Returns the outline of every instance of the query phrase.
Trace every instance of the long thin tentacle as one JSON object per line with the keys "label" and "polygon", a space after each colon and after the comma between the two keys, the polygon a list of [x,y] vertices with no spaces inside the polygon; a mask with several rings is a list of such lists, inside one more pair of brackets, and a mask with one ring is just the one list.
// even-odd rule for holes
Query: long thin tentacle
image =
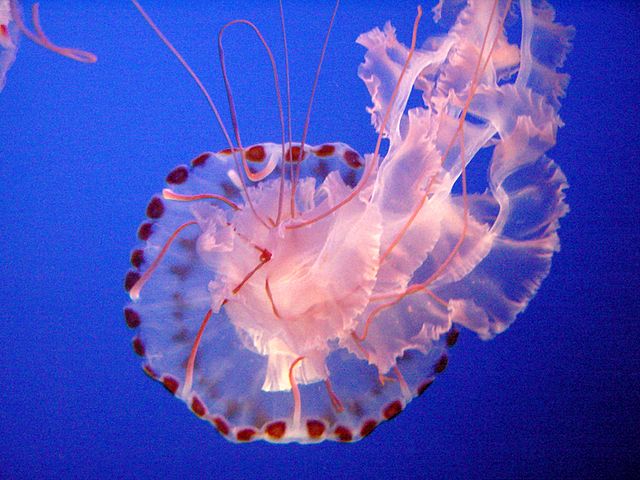
{"label": "long thin tentacle", "polygon": [[295,172],[291,180],[292,184],[291,191],[291,207],[292,217],[295,217],[295,205],[294,201],[295,197],[296,186],[300,170],[300,163],[304,156],[304,147],[310,124],[311,113],[318,82],[330,36],[335,20],[339,6],[341,0],[336,0],[336,1],[327,30],[317,67],[310,95],[301,139],[300,150],[300,158],[296,165]]}
{"label": "long thin tentacle", "polygon": [[[178,60],[194,81],[204,96],[210,108],[214,115],[231,151],[235,151],[233,143],[223,122],[218,110],[209,93],[200,79],[183,57],[173,45],[166,37],[140,4],[137,0],[131,0],[134,5],[158,37]],[[236,162],[236,168],[246,200],[257,219],[266,227],[269,227],[266,223],[258,214],[249,195],[248,190],[241,172],[240,166],[234,154]]]}
{"label": "long thin tentacle", "polygon": [[[287,100],[287,119],[288,141],[288,158],[291,169],[290,178],[293,178],[292,148],[292,129],[291,106],[291,97],[290,78],[289,59],[285,20],[282,0],[279,0],[279,4],[281,23],[281,28],[283,39],[283,44],[285,63],[285,73]],[[278,205],[278,211],[275,224],[279,225],[282,213],[283,203],[285,168],[285,155],[283,154],[282,158],[280,182],[280,187]],[[291,215],[294,213],[292,208]]]}
{"label": "long thin tentacle", "polygon": [[[277,101],[281,130],[281,135],[282,153],[284,158],[285,133],[284,114],[279,83],[279,79],[278,72],[274,56],[269,46],[261,32],[255,24],[245,19],[238,19],[229,22],[222,27],[218,34],[218,48],[222,74],[225,85],[233,129],[240,152],[244,171],[247,177],[254,182],[261,180],[264,176],[271,172],[263,172],[253,173],[249,168],[242,144],[241,140],[240,131],[234,99],[226,67],[225,55],[223,45],[223,37],[227,28],[234,25],[245,25],[251,28],[257,36],[264,47],[269,59],[272,68],[273,78]],[[234,150],[233,155],[237,154]]]}

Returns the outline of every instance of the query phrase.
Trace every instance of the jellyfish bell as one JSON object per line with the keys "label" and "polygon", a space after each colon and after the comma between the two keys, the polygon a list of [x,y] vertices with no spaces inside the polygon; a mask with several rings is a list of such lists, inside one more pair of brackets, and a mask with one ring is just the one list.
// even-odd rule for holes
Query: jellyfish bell
{"label": "jellyfish bell", "polygon": [[[137,331],[132,344],[147,374],[185,402],[196,415],[210,422],[228,441],[241,442],[260,439],[275,442],[356,441],[370,434],[381,422],[397,416],[412,399],[423,393],[448,364],[447,350],[456,343],[459,328],[467,328],[486,340],[507,329],[529,302],[548,273],[553,253],[559,249],[558,221],[566,212],[564,174],[544,153],[553,146],[560,121],[557,110],[568,77],[560,72],[573,30],[554,23],[554,10],[546,3],[534,7],[529,0],[521,0],[522,37],[519,45],[508,43],[504,21],[514,9],[509,0],[474,1],[458,6],[450,32],[416,47],[417,30],[422,12],[418,7],[409,48],[398,41],[390,23],[359,36],[356,42],[367,49],[358,73],[372,97],[369,113],[378,138],[373,153],[361,154],[344,142],[306,143],[310,108],[300,142],[290,137],[272,53],[256,26],[247,20],[230,22],[220,31],[219,46],[233,129],[229,135],[201,81],[136,0],[132,0],[145,19],[197,82],[218,120],[229,147],[202,154],[167,174],[167,188],[150,200],[137,236],[143,245],[133,251],[125,285],[133,301],[124,309],[126,324]],[[281,142],[242,146],[231,88],[224,66],[223,31],[231,25],[243,25],[254,30],[271,60],[282,129]],[[467,173],[482,150],[491,153],[485,192],[470,194],[467,190]],[[422,106],[406,108],[412,90],[422,92]],[[449,5],[441,1],[435,11],[437,19]],[[381,142],[388,142],[388,151],[381,155]]]}
{"label": "jellyfish bell", "polygon": [[83,63],[93,63],[97,61],[97,57],[92,53],[74,48],[62,47],[52,42],[45,34],[40,22],[39,3],[34,3],[32,7],[32,20],[35,31],[31,31],[27,26],[23,18],[22,11],[17,0],[0,0],[0,92],[5,85],[7,72],[15,60],[20,33],[24,35],[32,41],[51,51]]}

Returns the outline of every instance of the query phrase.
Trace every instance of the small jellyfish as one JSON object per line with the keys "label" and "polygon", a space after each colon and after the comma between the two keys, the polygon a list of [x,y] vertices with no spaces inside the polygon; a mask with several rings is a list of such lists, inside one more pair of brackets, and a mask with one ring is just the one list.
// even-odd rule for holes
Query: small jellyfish
{"label": "small jellyfish", "polygon": [[[518,9],[507,0],[472,0],[455,8],[442,1],[434,10],[436,22],[443,14],[455,20],[448,33],[415,46],[422,10],[418,7],[410,47],[399,42],[390,23],[358,36],[357,42],[367,50],[358,72],[371,96],[370,117],[377,136],[374,152],[362,155],[343,141],[306,143],[309,114],[300,141],[291,140],[273,55],[255,24],[243,19],[225,25],[217,37],[233,127],[231,135],[219,121],[229,146],[215,152],[207,152],[169,172],[164,191],[150,200],[137,235],[142,244],[131,253],[132,267],[124,282],[132,301],[124,310],[127,325],[137,331],[132,343],[146,373],[180,399],[230,441],[243,442],[260,439],[275,442],[357,441],[371,433],[381,422],[396,417],[412,399],[423,393],[448,364],[447,349],[455,344],[460,328],[467,328],[486,340],[507,329],[536,293],[559,247],[558,220],[569,210],[564,202],[565,176],[545,152],[554,145],[561,121],[557,111],[569,77],[559,71],[569,47],[573,29],[555,23],[552,6],[521,0]],[[224,31],[235,24],[251,28],[262,42],[272,63],[282,129],[282,142],[242,145],[230,83],[226,75],[223,42]],[[475,194],[467,190],[467,170],[483,167],[476,157],[490,155],[485,190]],[[197,82],[219,120],[218,112],[197,76],[135,0],[142,15]],[[505,31],[506,18],[519,14],[522,23],[520,44],[510,43]],[[413,90],[421,95],[421,106],[407,108]]]}
{"label": "small jellyfish", "polygon": [[26,25],[22,16],[22,12],[17,0],[0,0],[0,92],[5,85],[7,72],[15,60],[19,33],[23,34],[32,41],[51,51],[83,63],[94,63],[98,59],[94,54],[78,49],[58,46],[48,38],[41,27],[38,3],[34,3],[32,9],[32,19],[35,32],[31,31]]}

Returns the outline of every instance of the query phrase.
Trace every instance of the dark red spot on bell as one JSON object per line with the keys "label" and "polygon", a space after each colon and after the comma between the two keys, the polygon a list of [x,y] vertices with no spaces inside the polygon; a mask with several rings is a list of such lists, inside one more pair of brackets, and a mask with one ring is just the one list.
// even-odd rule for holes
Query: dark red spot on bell
{"label": "dark red spot on bell", "polygon": [[124,309],[124,314],[126,323],[129,328],[136,328],[140,325],[141,321],[138,312],[128,307]]}
{"label": "dark red spot on bell", "polygon": [[153,197],[149,203],[146,210],[146,214],[149,218],[156,219],[160,218],[164,214],[165,208],[162,200],[158,197]]}
{"label": "dark red spot on bell", "polygon": [[[188,341],[190,341],[189,332],[186,328],[181,328],[176,334],[172,335],[171,339],[177,343],[185,343]],[[186,368],[188,363],[188,357],[183,363],[183,367]],[[197,356],[195,362],[197,366],[198,363],[198,359]],[[174,311],[174,313],[174,319],[176,316]]]}
{"label": "dark red spot on bell", "polygon": [[184,296],[179,292],[174,292],[171,296],[172,300],[177,304],[182,305],[185,303]]}
{"label": "dark red spot on bell", "polygon": [[433,379],[430,379],[424,382],[418,387],[417,392],[418,395],[422,395],[432,384],[433,383]]}
{"label": "dark red spot on bell", "polygon": [[314,151],[314,154],[318,157],[327,157],[333,155],[335,152],[335,146],[327,144],[321,146],[321,147]]}
{"label": "dark red spot on bell", "polygon": [[181,238],[177,241],[180,246],[180,247],[187,251],[195,253],[197,244],[197,238]]}
{"label": "dark red spot on bell", "polygon": [[402,404],[398,399],[385,407],[383,411],[383,415],[385,419],[389,420],[397,416],[402,410]]}
{"label": "dark red spot on bell", "polygon": [[248,161],[255,162],[263,162],[266,157],[266,153],[264,147],[261,145],[255,145],[245,150],[245,157]]}
{"label": "dark red spot on bell", "polygon": [[346,150],[343,155],[344,160],[349,167],[356,169],[361,168],[363,164],[358,153],[351,150]]}
{"label": "dark red spot on bell", "polygon": [[144,222],[139,226],[138,230],[137,235],[140,240],[145,241],[150,237],[152,233],[153,223],[149,222]]}
{"label": "dark red spot on bell", "polygon": [[222,419],[218,417],[217,417],[213,419],[213,423],[216,428],[220,434],[226,436],[229,434],[230,430],[228,424]]}
{"label": "dark red spot on bell", "polygon": [[455,329],[457,328],[452,328],[448,333],[446,339],[446,343],[449,348],[453,347],[456,343],[458,339],[459,335],[459,330]]}
{"label": "dark red spot on bell", "polygon": [[184,165],[180,165],[172,170],[166,177],[166,182],[169,184],[181,184],[185,182],[188,178],[189,174],[188,168]]}
{"label": "dark red spot on bell", "polygon": [[8,29],[7,25],[3,24],[1,24],[0,27],[0,36],[7,37],[8,35]]}
{"label": "dark red spot on bell", "polygon": [[325,428],[324,423],[318,420],[308,420],[306,424],[308,434],[310,438],[320,438],[324,434]]}
{"label": "dark red spot on bell", "polygon": [[317,176],[323,178],[324,178],[328,175],[329,171],[326,161],[319,161],[313,169],[313,173]]}
{"label": "dark red spot on bell", "polygon": [[[359,418],[363,417],[365,413],[364,408],[361,402],[357,401],[349,402],[348,411],[353,415]],[[334,408],[339,412],[341,411],[340,407],[343,408],[339,401],[337,406],[333,401],[332,397],[332,404],[334,404]]]}
{"label": "dark red spot on bell", "polygon": [[365,437],[372,433],[375,428],[376,428],[377,424],[378,423],[374,420],[368,420],[362,425],[360,433],[361,437]]}
{"label": "dark red spot on bell", "polygon": [[273,437],[271,438],[279,439],[283,437],[286,431],[286,423],[282,421],[278,421],[272,423],[267,426],[265,430],[268,436]]}
{"label": "dark red spot on bell", "polygon": [[434,369],[435,373],[439,374],[443,372],[446,368],[448,364],[448,358],[446,354],[443,354],[436,363],[434,367]]}
{"label": "dark red spot on bell", "polygon": [[[297,162],[301,160],[301,150],[300,146],[292,146],[291,149],[286,151],[285,155],[285,159],[286,161],[290,161]],[[303,151],[302,158],[303,160],[305,156],[304,152]]]}
{"label": "dark red spot on bell", "polygon": [[354,170],[348,170],[343,176],[344,183],[349,186],[353,188],[355,187],[357,183],[356,174]]}
{"label": "dark red spot on bell", "polygon": [[142,341],[139,337],[135,337],[132,342],[133,349],[136,354],[140,356],[144,356],[145,354],[145,349],[144,345]]}
{"label": "dark red spot on bell", "polygon": [[143,250],[139,249],[134,249],[131,253],[130,261],[132,265],[133,266],[138,269],[139,269],[142,264],[144,261],[144,254]]}
{"label": "dark red spot on bell", "polygon": [[251,441],[251,440],[256,433],[255,429],[249,428],[239,430],[236,434],[236,437],[238,441],[245,442]]}
{"label": "dark red spot on bell", "polygon": [[184,281],[188,277],[191,272],[193,268],[192,265],[172,265],[169,270],[172,274],[176,275],[179,279]]}
{"label": "dark red spot on bell", "polygon": [[191,403],[191,409],[194,413],[196,415],[199,417],[203,417],[206,413],[206,409],[204,405],[200,400],[199,398],[194,396]]}
{"label": "dark red spot on bell", "polygon": [[179,381],[174,378],[170,376],[164,376],[162,379],[163,386],[172,394],[175,395],[179,387]]}
{"label": "dark red spot on bell", "polygon": [[352,441],[353,437],[351,430],[344,426],[337,426],[334,431],[335,434],[340,441],[344,442],[348,442]]}
{"label": "dark red spot on bell", "polygon": [[193,159],[191,161],[191,166],[194,167],[200,167],[205,165],[207,161],[211,156],[211,153],[207,152],[206,152],[199,155]]}
{"label": "dark red spot on bell", "polygon": [[231,197],[237,194],[238,190],[232,183],[224,181],[226,182],[221,182],[221,186],[224,192],[224,193],[227,197]]}
{"label": "dark red spot on bell", "polygon": [[139,272],[133,270],[129,270],[126,275],[125,277],[124,286],[125,291],[129,292],[131,289],[140,278],[140,276],[141,276]]}
{"label": "dark red spot on bell", "polygon": [[155,371],[148,365],[146,365],[146,364],[142,367],[144,372],[151,378],[155,380],[156,378],[157,380],[157,375]]}

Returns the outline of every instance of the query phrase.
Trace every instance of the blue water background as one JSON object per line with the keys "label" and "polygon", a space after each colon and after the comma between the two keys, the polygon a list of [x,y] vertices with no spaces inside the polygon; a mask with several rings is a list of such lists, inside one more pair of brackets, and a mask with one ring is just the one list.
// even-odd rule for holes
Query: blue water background
{"label": "blue water background", "polygon": [[[351,446],[327,442],[316,446],[231,445],[142,373],[121,314],[127,300],[121,284],[147,200],[162,188],[166,172],[203,151],[225,148],[222,137],[194,84],[129,3],[41,0],[43,23],[52,40],[97,52],[100,61],[92,66],[77,64],[24,40],[0,98],[0,479],[65,478],[617,478],[640,468],[637,448],[640,444],[639,257],[639,175],[640,8],[632,1],[554,1],[560,21],[577,26],[577,36],[565,69],[573,76],[561,112],[565,124],[551,153],[569,178],[570,214],[561,222],[562,251],[554,257],[552,272],[526,311],[507,332],[487,343],[464,331],[445,372],[424,397],[414,400],[398,418],[381,426],[367,439]],[[409,42],[416,2],[403,0],[368,2],[346,0],[338,15],[314,106],[309,142],[346,141],[362,152],[372,151],[376,139],[365,110],[370,100],[356,72],[365,50],[354,43],[356,35],[391,18],[404,42]],[[228,119],[214,39],[223,21],[244,17],[257,21],[283,66],[276,2],[147,2],[148,10],[191,63]],[[245,144],[279,139],[272,83],[265,56],[247,30],[230,31],[227,49]],[[285,1],[291,52],[294,124],[299,137],[313,73],[332,3]],[[421,25],[421,40],[436,30],[427,16]]]}

